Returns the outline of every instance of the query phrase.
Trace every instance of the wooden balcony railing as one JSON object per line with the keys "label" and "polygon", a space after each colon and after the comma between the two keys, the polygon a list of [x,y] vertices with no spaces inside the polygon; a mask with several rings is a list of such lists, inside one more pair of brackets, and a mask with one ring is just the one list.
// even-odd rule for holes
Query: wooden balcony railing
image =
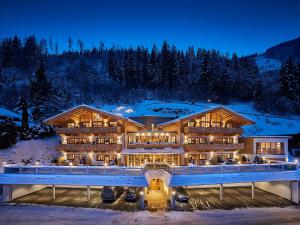
{"label": "wooden balcony railing", "polygon": [[115,126],[117,127],[89,127],[71,128],[56,128],[56,133],[59,134],[71,134],[88,133],[121,133],[121,127],[119,126]]}
{"label": "wooden balcony railing", "polygon": [[156,148],[154,149],[172,148],[180,148],[180,145],[179,144],[171,143],[149,143],[151,144],[143,143],[135,143],[133,144],[127,144],[127,148],[130,149],[137,149],[141,148],[150,149]]}
{"label": "wooden balcony railing", "polygon": [[121,152],[122,148],[122,144],[59,144],[61,145],[57,145],[57,150],[62,151],[72,151],[76,152],[81,151],[114,151]]}
{"label": "wooden balcony railing", "polygon": [[212,127],[206,127],[208,128],[202,127],[184,127],[184,133],[193,133],[210,134],[223,134],[232,135],[237,134],[241,135],[243,133],[243,129],[241,128],[230,128]]}
{"label": "wooden balcony railing", "polygon": [[184,150],[187,151],[207,151],[228,150],[233,150],[244,149],[244,145],[243,143],[240,143],[236,144],[184,144]]}

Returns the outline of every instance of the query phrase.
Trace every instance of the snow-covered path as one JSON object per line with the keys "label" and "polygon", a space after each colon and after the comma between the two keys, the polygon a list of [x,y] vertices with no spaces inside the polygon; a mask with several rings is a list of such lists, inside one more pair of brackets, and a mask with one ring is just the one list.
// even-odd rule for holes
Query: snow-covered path
{"label": "snow-covered path", "polygon": [[131,212],[115,211],[111,210],[93,209],[50,206],[24,205],[2,205],[0,208],[0,224],[10,225],[14,224],[31,225],[39,225],[43,224],[50,225],[64,225],[87,224],[91,225],[95,224],[99,224],[103,225],[108,224],[130,224],[134,225],[149,224],[154,224],[158,225],[163,224],[186,224],[190,225],[195,224],[207,224],[211,225],[220,224],[224,225],[241,224],[274,224],[299,224],[300,218],[300,208],[251,208],[231,210],[216,210],[185,212],[151,212],[147,211]]}

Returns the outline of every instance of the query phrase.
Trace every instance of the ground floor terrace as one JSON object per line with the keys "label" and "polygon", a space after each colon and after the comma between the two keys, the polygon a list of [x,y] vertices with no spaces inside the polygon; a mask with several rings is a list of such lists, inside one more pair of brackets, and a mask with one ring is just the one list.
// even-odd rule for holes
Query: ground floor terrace
{"label": "ground floor terrace", "polygon": [[[116,165],[121,166],[135,166],[139,167],[147,164],[160,163],[166,163],[172,166],[204,165],[229,164],[236,164],[240,163],[244,164],[248,164],[254,161],[243,157],[236,151],[198,151],[185,152],[181,149],[173,150],[175,149],[153,149],[149,150],[141,149],[124,149],[121,153],[113,152],[63,152],[61,158],[58,162],[58,165],[69,165],[108,166]],[[269,160],[276,161],[285,160],[285,156],[281,158],[271,159]],[[267,162],[269,159],[265,157],[261,157],[261,162]]]}

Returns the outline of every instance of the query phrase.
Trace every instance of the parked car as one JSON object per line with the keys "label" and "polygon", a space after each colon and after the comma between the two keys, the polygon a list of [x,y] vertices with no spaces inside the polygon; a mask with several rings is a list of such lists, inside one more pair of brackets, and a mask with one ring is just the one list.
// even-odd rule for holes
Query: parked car
{"label": "parked car", "polygon": [[183,187],[177,187],[175,190],[175,200],[179,202],[183,202],[185,203],[189,201],[189,197],[186,191]]}
{"label": "parked car", "polygon": [[139,194],[140,190],[139,188],[135,188],[131,187],[132,188],[128,188],[125,193],[125,201],[130,202],[136,202],[139,198]]}
{"label": "parked car", "polygon": [[121,194],[122,196],[123,191],[123,187],[114,187],[104,186],[101,192],[101,197],[104,203],[105,202],[112,202],[116,200]]}

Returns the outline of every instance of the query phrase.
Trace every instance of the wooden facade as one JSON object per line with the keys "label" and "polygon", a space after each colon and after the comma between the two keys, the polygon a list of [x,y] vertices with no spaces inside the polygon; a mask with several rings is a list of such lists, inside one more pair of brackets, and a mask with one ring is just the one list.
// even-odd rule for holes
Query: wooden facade
{"label": "wooden facade", "polygon": [[234,160],[244,153],[248,155],[250,150],[246,147],[251,145],[251,140],[239,139],[243,133],[242,126],[255,124],[254,122],[238,113],[224,107],[218,107],[210,109],[191,115],[179,119],[173,118],[149,116],[142,117],[128,118],[123,117],[92,107],[85,105],[81,105],[43,121],[46,123],[55,127],[57,133],[61,138],[61,142],[56,149],[62,153],[62,157],[61,161],[65,163],[81,164],[110,165],[140,166],[146,163],[155,162],[165,162],[173,165],[202,164],[204,161],[211,162],[219,158],[223,160]]}

